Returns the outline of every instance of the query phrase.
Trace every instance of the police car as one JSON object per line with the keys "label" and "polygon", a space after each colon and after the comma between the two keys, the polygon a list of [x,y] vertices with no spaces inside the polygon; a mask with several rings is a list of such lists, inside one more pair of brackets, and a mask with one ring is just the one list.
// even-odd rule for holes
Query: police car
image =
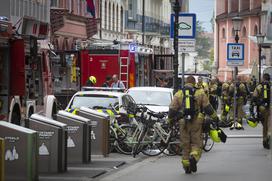
{"label": "police car", "polygon": [[90,89],[87,91],[80,91],[74,94],[70,101],[69,102],[65,110],[72,113],[76,114],[77,110],[81,107],[87,107],[93,109],[111,110],[113,109],[117,110],[121,113],[126,114],[126,107],[128,107],[128,105],[135,104],[135,102],[131,96],[127,94],[122,92],[118,92],[110,91],[110,88],[106,91],[102,90],[95,90],[97,89],[90,90]]}

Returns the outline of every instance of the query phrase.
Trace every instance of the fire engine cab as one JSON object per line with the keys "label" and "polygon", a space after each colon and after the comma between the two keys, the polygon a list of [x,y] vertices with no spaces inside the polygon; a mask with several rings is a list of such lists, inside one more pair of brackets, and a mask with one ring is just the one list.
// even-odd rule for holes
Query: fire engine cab
{"label": "fire engine cab", "polygon": [[152,74],[153,54],[153,49],[146,47],[140,46],[136,43],[128,42],[117,42],[119,43],[103,44],[95,43],[88,47],[80,51],[81,67],[81,86],[85,86],[87,80],[89,76],[95,76],[97,80],[96,86],[98,87],[102,85],[105,81],[107,76],[111,76],[115,74],[119,75],[119,79],[123,82],[126,88],[137,86],[146,86],[151,85],[152,79]]}

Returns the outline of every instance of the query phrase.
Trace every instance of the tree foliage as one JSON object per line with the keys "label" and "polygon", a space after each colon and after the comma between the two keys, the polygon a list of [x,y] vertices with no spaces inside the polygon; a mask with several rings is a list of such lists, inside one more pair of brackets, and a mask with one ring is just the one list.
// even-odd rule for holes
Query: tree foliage
{"label": "tree foliage", "polygon": [[210,58],[210,54],[209,54],[211,47],[211,43],[210,39],[206,36],[205,35],[204,30],[201,23],[198,21],[197,20],[196,27],[196,50],[198,54],[198,59],[201,59]]}

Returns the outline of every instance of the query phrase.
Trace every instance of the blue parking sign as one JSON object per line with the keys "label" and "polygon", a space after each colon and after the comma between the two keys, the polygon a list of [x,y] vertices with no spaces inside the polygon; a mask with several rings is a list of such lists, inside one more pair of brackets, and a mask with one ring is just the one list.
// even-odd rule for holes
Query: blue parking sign
{"label": "blue parking sign", "polygon": [[230,66],[235,66],[244,65],[244,44],[236,43],[228,43],[227,46],[227,65]]}

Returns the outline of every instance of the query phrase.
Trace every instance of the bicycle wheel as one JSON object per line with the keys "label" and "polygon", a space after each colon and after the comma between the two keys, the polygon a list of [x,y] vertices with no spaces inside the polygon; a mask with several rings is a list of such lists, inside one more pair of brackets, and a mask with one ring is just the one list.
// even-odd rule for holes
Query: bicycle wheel
{"label": "bicycle wheel", "polygon": [[149,129],[143,140],[144,142],[144,146],[142,150],[142,152],[144,155],[151,156],[157,156],[161,154],[167,147],[168,146],[167,143],[163,143],[162,139],[161,138],[158,134],[154,129]]}
{"label": "bicycle wheel", "polygon": [[132,154],[134,158],[142,151],[143,147],[143,145],[141,144],[146,134],[147,130],[147,129],[145,126],[142,131],[140,131],[136,138],[137,138],[137,143],[133,146],[132,150]]}
{"label": "bicycle wheel", "polygon": [[120,129],[121,129],[124,134],[125,132],[125,138],[123,135],[117,139],[116,147],[119,152],[124,154],[127,155],[131,155],[133,146],[133,134],[135,131],[137,127],[132,125],[127,125],[128,124],[124,125],[120,125]]}
{"label": "bicycle wheel", "polygon": [[203,145],[203,149],[205,152],[209,152],[212,148],[214,145],[214,141],[210,138],[209,133],[204,133]]}
{"label": "bicycle wheel", "polygon": [[116,147],[115,147],[117,139],[116,140],[117,136],[115,131],[110,125],[109,134],[109,153],[110,153],[114,152]]}

